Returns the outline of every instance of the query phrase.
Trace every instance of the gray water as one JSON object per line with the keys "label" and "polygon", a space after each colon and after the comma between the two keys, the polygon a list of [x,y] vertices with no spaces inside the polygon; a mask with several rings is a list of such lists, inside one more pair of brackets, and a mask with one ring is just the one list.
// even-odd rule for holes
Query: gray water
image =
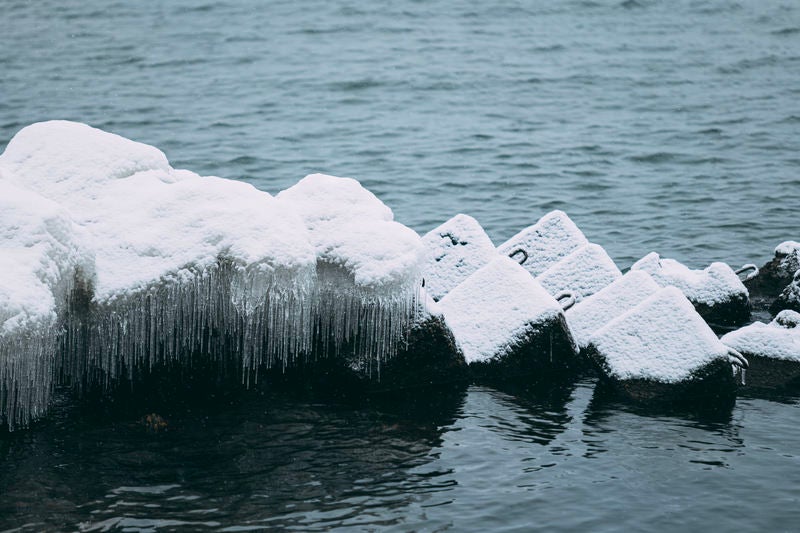
{"label": "gray water", "polygon": [[[551,209],[565,209],[592,241],[603,245],[623,269],[651,250],[698,267],[719,259],[735,265],[766,261],[779,241],[799,238],[797,213],[800,203],[800,4],[789,1],[702,1],[353,2],[35,1],[3,0],[0,21],[0,149],[23,126],[53,117],[81,121],[162,148],[174,166],[245,181],[274,194],[312,171],[357,178],[393,209],[398,220],[423,233],[460,211],[475,216],[498,244]],[[800,517],[800,449],[797,398],[747,397],[719,416],[644,411],[596,400],[595,382],[588,379],[552,398],[472,387],[434,409],[409,414],[371,405],[340,406],[267,398],[230,411],[174,414],[169,433],[153,437],[132,420],[86,420],[68,404],[25,434],[0,437],[0,526],[61,529],[146,527],[319,529],[341,526],[357,529],[689,529],[792,530]]]}

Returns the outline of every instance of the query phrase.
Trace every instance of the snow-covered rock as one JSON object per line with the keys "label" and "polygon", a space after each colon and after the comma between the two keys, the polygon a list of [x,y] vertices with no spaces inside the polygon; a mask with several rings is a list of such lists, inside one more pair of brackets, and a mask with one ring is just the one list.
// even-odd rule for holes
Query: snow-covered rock
{"label": "snow-covered rock", "polygon": [[439,303],[446,320],[467,362],[474,368],[481,367],[489,373],[497,372],[526,377],[555,367],[568,366],[576,351],[576,347],[567,327],[561,306],[524,268],[508,257],[500,256],[473,274],[444,297]]}
{"label": "snow-covered rock", "polygon": [[93,258],[85,246],[83,233],[71,221],[65,211],[56,204],[36,194],[11,184],[2,177],[10,175],[6,170],[0,178],[0,292],[0,425],[7,424],[11,429],[41,415],[47,408],[56,371],[56,358],[60,337],[65,331],[66,314],[71,305],[74,291],[90,290],[94,275]]}
{"label": "snow-covered rock", "polygon": [[750,305],[748,291],[735,272],[726,263],[716,262],[702,270],[692,270],[675,260],[660,258],[659,254],[652,252],[632,265],[631,270],[641,270],[650,274],[661,287],[672,286],[679,288],[694,305],[700,315],[710,323],[722,325],[735,325],[746,321],[750,314]]}
{"label": "snow-covered rock", "polygon": [[328,351],[331,340],[334,348],[355,338],[357,353],[382,360],[393,355],[403,335],[411,325],[415,304],[421,284],[425,253],[420,236],[408,227],[394,221],[392,211],[354,179],[312,174],[276,196],[278,201],[288,209],[299,213],[307,228],[317,256],[317,281],[319,288],[319,326],[324,350]]}
{"label": "snow-covered rock", "polygon": [[658,385],[699,384],[710,387],[720,386],[731,389],[734,385],[731,364],[747,364],[732,355],[728,347],[720,341],[680,290],[674,287],[666,287],[661,289],[633,308],[610,321],[591,336],[588,351],[605,377],[620,384],[630,392],[637,389],[638,395],[648,395],[647,389],[652,385],[651,394],[656,395],[663,391]]}
{"label": "snow-covered rock", "polygon": [[468,215],[458,214],[423,236],[423,242],[427,251],[427,256],[424,272],[425,281],[428,292],[435,301],[439,300],[475,271],[484,266],[499,254],[488,235],[476,220]]}
{"label": "snow-covered rock", "polygon": [[800,268],[795,273],[792,280],[785,288],[776,299],[771,306],[771,310],[773,314],[777,314],[784,310],[791,310],[800,312]]}
{"label": "snow-covered rock", "polygon": [[555,296],[564,292],[568,292],[575,296],[576,301],[580,302],[584,298],[590,296],[621,277],[621,273],[617,266],[601,246],[594,244],[587,244],[577,249],[551,266],[535,279],[551,294]]}
{"label": "snow-covered rock", "polygon": [[540,275],[552,265],[578,248],[588,244],[588,240],[577,226],[563,211],[555,210],[542,217],[537,223],[522,230],[497,248],[499,253],[510,256],[535,277]]}
{"label": "snow-covered rock", "polygon": [[566,311],[567,322],[579,348],[584,349],[588,346],[592,334],[613,319],[634,307],[658,291],[660,287],[645,271],[630,271],[601,290],[581,301]]}

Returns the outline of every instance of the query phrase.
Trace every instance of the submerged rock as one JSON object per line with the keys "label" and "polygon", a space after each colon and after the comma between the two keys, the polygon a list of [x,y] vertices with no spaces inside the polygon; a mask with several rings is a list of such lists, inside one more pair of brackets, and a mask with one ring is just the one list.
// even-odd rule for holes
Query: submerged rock
{"label": "submerged rock", "polygon": [[577,249],[551,266],[535,279],[550,293],[555,296],[567,292],[575,296],[577,302],[595,293],[621,277],[622,275],[615,263],[601,246],[594,244],[587,244]]}
{"label": "submerged rock", "polygon": [[524,229],[497,248],[500,254],[509,256],[525,268],[535,278],[545,272],[548,268],[580,247],[589,244],[588,240],[577,226],[563,211],[555,210],[545,215],[535,224]]}
{"label": "submerged rock", "polygon": [[598,292],[581,301],[566,311],[567,322],[579,348],[583,350],[587,348],[592,334],[613,319],[638,305],[644,300],[657,292],[660,288],[650,275],[643,271],[631,271]]}
{"label": "submerged rock", "polygon": [[422,240],[428,253],[424,271],[425,287],[433,300],[438,301],[470,275],[496,257],[498,253],[488,235],[475,219],[467,215],[459,214],[424,235]]}
{"label": "submerged rock", "polygon": [[788,309],[779,313],[771,323],[767,324],[757,322],[727,334],[721,338],[723,343],[743,354],[751,364],[747,372],[746,384],[750,387],[759,388],[778,388],[792,384],[800,384],[800,313]]}
{"label": "submerged rock", "polygon": [[679,288],[692,303],[699,314],[710,324],[722,326],[734,326],[746,322],[750,316],[750,304],[748,291],[736,273],[726,263],[716,262],[702,270],[693,270],[672,259],[662,259],[654,251],[632,265],[631,270],[641,270],[650,274],[661,287],[672,286]]}
{"label": "submerged rock", "polygon": [[586,353],[597,365],[603,377],[634,399],[647,400],[676,396],[734,394],[736,387],[732,365],[746,366],[747,362],[720,341],[680,290],[674,287],[667,287],[659,290],[632,309],[613,319],[591,336]]}
{"label": "submerged rock", "polygon": [[457,344],[474,374],[483,377],[503,377],[530,380],[550,371],[567,370],[576,366],[576,346],[567,326],[561,306],[525,269],[508,257],[500,256],[473,274],[441,300],[440,304],[447,324],[452,330]]}

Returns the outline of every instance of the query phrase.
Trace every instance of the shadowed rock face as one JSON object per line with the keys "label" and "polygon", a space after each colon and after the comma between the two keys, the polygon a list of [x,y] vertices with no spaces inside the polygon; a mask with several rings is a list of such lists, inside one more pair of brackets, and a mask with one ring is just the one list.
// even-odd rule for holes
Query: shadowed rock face
{"label": "shadowed rock face", "polygon": [[800,269],[794,275],[793,279],[778,296],[770,307],[770,311],[774,314],[778,314],[781,310],[790,310],[800,312]]}
{"label": "shadowed rock face", "polygon": [[774,257],[759,269],[758,275],[743,282],[749,291],[754,310],[758,311],[769,310],[774,314],[784,309],[794,309],[798,311],[798,307],[780,307],[788,304],[789,297],[784,297],[782,302],[777,302],[778,298],[790,287],[796,274],[800,268],[800,248],[793,246],[791,242],[780,244],[776,249]]}

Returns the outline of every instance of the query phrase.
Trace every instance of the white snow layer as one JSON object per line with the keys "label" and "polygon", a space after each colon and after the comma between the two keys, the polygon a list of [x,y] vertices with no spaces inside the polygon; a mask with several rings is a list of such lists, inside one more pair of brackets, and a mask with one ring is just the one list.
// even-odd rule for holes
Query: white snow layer
{"label": "white snow layer", "polygon": [[746,356],[751,355],[769,358],[800,362],[800,319],[800,313],[789,310],[784,310],[779,313],[771,323],[767,324],[757,322],[725,335],[721,339],[723,343]]}
{"label": "white snow layer", "polygon": [[447,324],[451,329],[458,345],[464,354],[467,363],[484,362],[501,359],[514,348],[531,327],[551,321],[562,312],[560,305],[526,270],[513,260],[505,256],[499,256],[473,274],[446,295],[439,303]]}
{"label": "white snow layer", "polygon": [[571,292],[578,302],[602,289],[622,276],[620,270],[602,247],[595,244],[588,244],[577,249],[551,266],[535,279],[551,294],[555,296],[563,292]]}
{"label": "white snow layer", "polygon": [[489,263],[498,253],[489,237],[477,221],[468,215],[458,214],[424,235],[422,239],[427,251],[426,262],[423,272],[427,290],[431,297],[438,301],[475,271]]}
{"label": "white snow layer", "polygon": [[647,271],[661,287],[674,286],[682,290],[689,300],[695,303],[705,304],[711,306],[726,302],[735,297],[749,297],[748,291],[735,273],[726,263],[716,262],[703,270],[692,270],[675,260],[671,259],[661,259],[657,253],[653,252],[638,260],[630,269]]}
{"label": "white snow layer", "polygon": [[591,336],[590,343],[603,356],[609,376],[621,380],[644,379],[667,383],[677,383],[692,377],[693,373],[718,359],[730,360],[727,347],[720,341],[681,291],[673,286],[661,289],[630,310],[610,321]]}
{"label": "white snow layer", "polygon": [[578,248],[588,244],[588,240],[576,225],[563,211],[555,210],[545,215],[535,224],[524,229],[497,248],[499,253],[513,257],[516,261],[521,262],[522,266],[535,277],[541,274],[552,265]]}
{"label": "white snow layer", "polygon": [[[238,353],[244,373],[309,351],[321,317],[329,313],[325,294],[336,283],[337,309],[343,306],[340,342],[356,332],[377,357],[390,355],[404,325],[409,324],[421,275],[422,247],[418,234],[392,220],[391,210],[353,180],[317,175],[308,177],[277,199],[244,183],[172,169],[162,151],[82,124],[60,121],[33,124],[16,134],[0,157],[0,240],[3,278],[0,282],[0,319],[4,332],[30,324],[47,324],[53,341],[62,334],[54,327],[60,307],[68,305],[68,294],[77,274],[83,277],[93,299],[81,317],[64,324],[62,343],[85,346],[88,355],[71,354],[65,360],[65,374],[79,383],[92,367],[104,370],[105,380],[194,351],[216,353],[224,346]],[[0,370],[4,380],[3,410],[11,423],[25,423],[37,413],[13,414],[23,408],[8,406],[9,390],[26,379],[8,356],[0,354]],[[14,348],[15,358],[44,351],[53,356],[55,350],[37,346]],[[337,272],[333,277],[324,274],[330,266]],[[18,345],[22,336],[6,335]],[[50,360],[47,372],[57,372]]]}
{"label": "white snow layer", "polygon": [[616,317],[631,309],[659,290],[659,286],[645,271],[630,271],[606,287],[575,305],[566,311],[566,318],[571,331],[579,347],[584,350],[588,345],[592,334]]}

